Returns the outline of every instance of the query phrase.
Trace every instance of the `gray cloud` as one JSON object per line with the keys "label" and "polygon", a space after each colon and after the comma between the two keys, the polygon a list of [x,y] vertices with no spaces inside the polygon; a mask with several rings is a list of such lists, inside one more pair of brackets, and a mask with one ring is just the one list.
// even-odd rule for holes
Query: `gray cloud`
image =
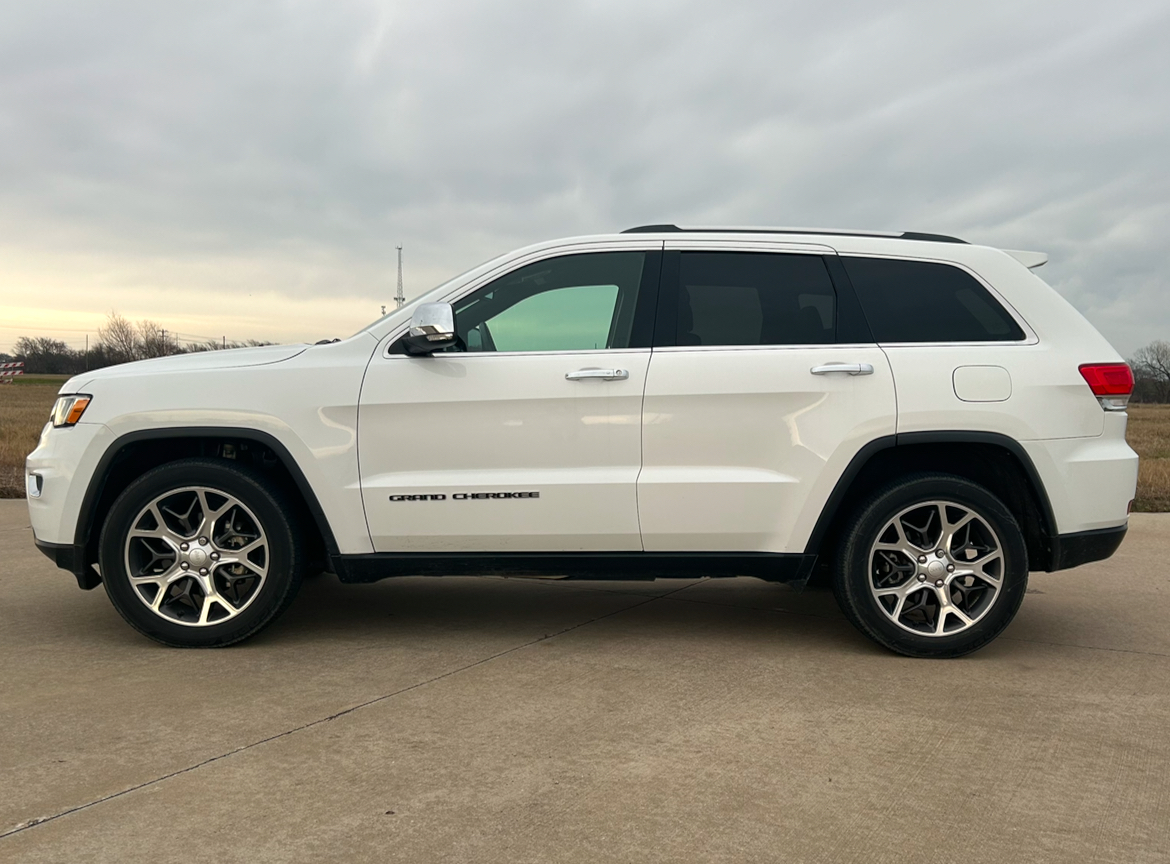
{"label": "gray cloud", "polygon": [[[0,38],[0,275],[7,252],[82,267],[87,255],[113,262],[107,286],[149,286],[162,305],[176,292],[204,292],[213,307],[244,284],[294,300],[321,297],[387,302],[395,242],[406,244],[411,293],[511,247],[560,235],[607,231],[649,221],[810,225],[939,231],[994,245],[1048,250],[1053,260],[1042,272],[1125,353],[1154,338],[1170,338],[1163,257],[1170,230],[1170,116],[1164,108],[1170,83],[1170,12],[1164,2],[905,3],[520,3],[37,3],[7,10]],[[289,320],[279,326],[299,336],[306,324]],[[9,303],[15,288],[4,282],[0,298]]]}

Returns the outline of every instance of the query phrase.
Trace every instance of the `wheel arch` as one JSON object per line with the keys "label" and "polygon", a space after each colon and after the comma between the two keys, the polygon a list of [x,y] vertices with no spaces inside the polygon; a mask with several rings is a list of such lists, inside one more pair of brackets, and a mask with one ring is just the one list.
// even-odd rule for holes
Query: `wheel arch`
{"label": "wheel arch", "polygon": [[806,545],[806,554],[814,554],[827,561],[826,553],[835,548],[837,536],[859,502],[872,492],[899,476],[912,471],[938,471],[954,474],[982,485],[1002,500],[1016,518],[1024,535],[1031,570],[1051,570],[1054,564],[1054,540],[1057,536],[1056,521],[1044,486],[1033,462],[1018,441],[998,433],[975,431],[926,431],[885,436],[868,443],[852,459],[830,494]]}
{"label": "wheel arch", "polygon": [[112,442],[100,459],[83,496],[74,536],[73,572],[82,588],[94,588],[101,582],[91,565],[97,560],[97,546],[101,527],[113,502],[133,479],[151,468],[188,456],[211,456],[230,461],[243,458],[271,472],[274,481],[283,486],[301,506],[300,518],[310,536],[310,547],[323,565],[328,565],[339,550],[326,516],[312,487],[286,446],[273,435],[257,430],[232,427],[171,427],[136,431],[124,434]]}

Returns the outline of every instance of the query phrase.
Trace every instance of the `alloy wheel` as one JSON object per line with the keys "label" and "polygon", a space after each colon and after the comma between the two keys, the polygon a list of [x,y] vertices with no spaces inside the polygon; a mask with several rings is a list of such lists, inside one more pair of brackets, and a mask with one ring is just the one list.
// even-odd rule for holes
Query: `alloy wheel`
{"label": "alloy wheel", "polygon": [[242,501],[226,492],[202,485],[170,490],[143,507],[131,523],[124,545],[124,563],[134,595],[150,610],[167,621],[193,627],[212,626],[238,616],[255,600],[269,573],[269,540],[260,521]]}
{"label": "alloy wheel", "polygon": [[932,638],[949,636],[968,630],[986,616],[1002,590],[1005,562],[1001,541],[987,520],[970,507],[942,499],[909,506],[890,519],[878,534],[869,553],[869,588],[878,606],[899,628]]}

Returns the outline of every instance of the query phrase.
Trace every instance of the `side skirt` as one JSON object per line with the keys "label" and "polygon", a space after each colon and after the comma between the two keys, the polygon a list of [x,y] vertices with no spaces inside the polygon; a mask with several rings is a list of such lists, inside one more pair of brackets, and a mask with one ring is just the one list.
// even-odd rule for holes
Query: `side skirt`
{"label": "side skirt", "polygon": [[788,583],[799,589],[806,584],[816,562],[816,555],[777,553],[734,553],[712,552],[672,553],[602,552],[598,553],[379,553],[335,556],[332,560],[340,582],[365,583],[398,576],[492,575],[501,576],[538,576],[550,578],[634,580],[669,578],[726,577],[750,576],[769,581]]}

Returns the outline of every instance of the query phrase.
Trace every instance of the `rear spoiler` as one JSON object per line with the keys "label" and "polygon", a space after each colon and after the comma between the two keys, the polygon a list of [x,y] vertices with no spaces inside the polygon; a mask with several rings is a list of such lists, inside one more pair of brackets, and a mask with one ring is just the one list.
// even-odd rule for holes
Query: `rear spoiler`
{"label": "rear spoiler", "polygon": [[1048,257],[1047,253],[1031,251],[1011,250],[1004,249],[1004,252],[1018,261],[1026,267],[1030,269],[1035,269],[1041,267],[1048,261]]}

